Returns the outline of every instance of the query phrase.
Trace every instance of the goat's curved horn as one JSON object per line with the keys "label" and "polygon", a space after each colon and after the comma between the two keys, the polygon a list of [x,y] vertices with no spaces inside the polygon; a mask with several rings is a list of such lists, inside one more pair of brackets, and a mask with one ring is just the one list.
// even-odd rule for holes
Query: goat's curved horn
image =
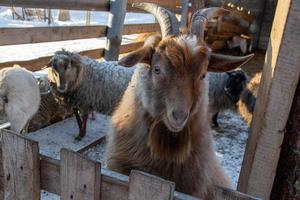
{"label": "goat's curved horn", "polygon": [[133,3],[132,6],[133,7],[137,8],[142,9],[154,15],[154,16],[157,20],[161,28],[162,36],[162,38],[165,38],[166,36],[173,35],[177,35],[179,32],[179,24],[177,19],[175,15],[170,11],[164,8],[152,3]]}
{"label": "goat's curved horn", "polygon": [[198,37],[198,41],[200,41],[204,40],[204,33],[208,19],[220,16],[226,15],[230,13],[230,11],[222,8],[216,7],[212,7],[210,8],[202,9],[193,14],[192,18],[191,23],[190,33],[195,35]]}

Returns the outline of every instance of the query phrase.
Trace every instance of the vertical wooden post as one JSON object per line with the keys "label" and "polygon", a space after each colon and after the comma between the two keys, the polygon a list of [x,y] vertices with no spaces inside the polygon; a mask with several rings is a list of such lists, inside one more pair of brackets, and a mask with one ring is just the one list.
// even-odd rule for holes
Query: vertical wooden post
{"label": "vertical wooden post", "polygon": [[118,60],[119,53],[119,49],[121,44],[122,38],[122,33],[123,27],[126,11],[127,0],[111,0],[110,3],[110,11],[108,21],[108,27],[106,39],[106,44],[104,56],[106,60]]}
{"label": "vertical wooden post", "polygon": [[90,25],[91,17],[91,11],[86,11],[86,25]]}
{"label": "vertical wooden post", "polygon": [[300,57],[300,42],[299,38],[300,32],[300,1],[296,0],[279,0],[277,6],[277,10],[275,14],[269,45],[266,56],[265,64],[263,69],[262,80],[260,86],[252,123],[250,128],[250,132],[238,185],[238,190],[265,199],[269,199],[274,179],[286,125],[296,88],[299,79],[300,71],[299,63]]}
{"label": "vertical wooden post", "polygon": [[140,171],[134,170],[132,170],[129,179],[129,200],[142,200],[140,199],[147,200],[159,199],[162,200],[172,200],[173,198],[175,187],[175,183],[163,179],[156,176],[145,173]]}
{"label": "vertical wooden post", "polygon": [[61,149],[61,166],[60,171],[61,199],[64,200],[78,200],[76,199],[85,200],[100,200],[101,178],[101,164],[97,162],[86,159],[78,153],[74,152],[65,149]]}
{"label": "vertical wooden post", "polygon": [[270,199],[274,200],[293,199],[300,199],[300,172],[299,174],[300,166],[300,82],[299,80],[293,102],[292,107],[287,124],[283,143],[279,161],[274,182]]}
{"label": "vertical wooden post", "polygon": [[3,164],[2,151],[2,147],[0,143],[0,199],[4,199],[4,179]]}
{"label": "vertical wooden post", "polygon": [[40,200],[40,167],[39,152],[38,143],[25,138],[4,129],[0,131],[1,135],[2,159],[4,177],[3,181],[4,193],[4,199],[6,200],[19,199]]}
{"label": "vertical wooden post", "polygon": [[187,19],[188,15],[189,1],[187,0],[181,0],[181,15],[180,28],[183,30],[187,28]]}
{"label": "vertical wooden post", "polygon": [[51,9],[48,9],[48,24],[49,26],[52,22],[52,18]]}

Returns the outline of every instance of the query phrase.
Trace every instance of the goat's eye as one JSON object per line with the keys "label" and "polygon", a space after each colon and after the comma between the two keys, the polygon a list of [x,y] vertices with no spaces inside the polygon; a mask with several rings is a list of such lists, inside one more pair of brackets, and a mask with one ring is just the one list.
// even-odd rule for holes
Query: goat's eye
{"label": "goat's eye", "polygon": [[154,66],[154,73],[156,74],[160,74],[161,72],[161,70],[159,66]]}
{"label": "goat's eye", "polygon": [[201,76],[200,79],[202,80],[207,76],[205,74]]}

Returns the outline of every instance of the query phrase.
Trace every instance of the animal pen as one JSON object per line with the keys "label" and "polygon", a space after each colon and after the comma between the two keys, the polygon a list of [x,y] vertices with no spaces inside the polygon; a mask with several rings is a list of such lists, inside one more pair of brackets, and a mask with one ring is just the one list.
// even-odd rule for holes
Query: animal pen
{"label": "animal pen", "polygon": [[[214,199],[287,199],[286,182],[288,178],[295,192],[299,192],[299,168],[300,132],[299,128],[300,116],[299,104],[300,92],[299,76],[300,72],[300,39],[300,1],[294,0],[278,0],[263,68],[262,78],[252,122],[238,185],[238,191],[215,187]],[[0,180],[0,199],[39,199],[41,189],[61,196],[62,199],[100,199],[104,200],[125,199],[167,199],[188,200],[197,198],[175,191],[174,183],[146,173],[133,170],[129,177],[101,168],[101,164],[87,159],[79,153],[65,149],[61,150],[60,160],[51,158],[40,154],[38,142],[3,129],[1,133]],[[17,6],[22,7],[75,10],[106,11],[110,13],[107,26],[100,25],[60,27],[0,28],[0,45],[8,45],[106,37],[106,47],[78,52],[81,54],[97,59],[104,57],[107,60],[117,60],[119,55],[136,49],[144,43],[139,42],[121,45],[122,35],[160,31],[158,23],[146,24],[133,24],[123,25],[125,12],[142,12],[131,7],[132,2],[149,2],[156,3],[181,15],[181,26],[185,27],[188,16],[189,5],[187,1],[171,0],[162,1],[152,0],[145,1],[123,0],[89,0],[85,1],[75,0],[51,0],[47,1],[27,0],[20,1],[0,0],[0,6]],[[256,21],[256,27],[252,32],[255,36],[256,45],[264,50],[267,41],[259,42],[267,38],[265,27],[270,18],[265,21],[259,21],[258,19],[268,15],[268,5],[272,0],[261,0],[249,1],[245,3],[255,8],[258,15]],[[31,60],[12,62],[0,63],[1,68],[18,64],[32,71],[39,70],[49,62],[50,56],[45,56]],[[211,5],[216,5],[220,1],[213,0],[205,2]],[[251,68],[254,61],[246,66]],[[296,199],[300,197],[296,195]]]}

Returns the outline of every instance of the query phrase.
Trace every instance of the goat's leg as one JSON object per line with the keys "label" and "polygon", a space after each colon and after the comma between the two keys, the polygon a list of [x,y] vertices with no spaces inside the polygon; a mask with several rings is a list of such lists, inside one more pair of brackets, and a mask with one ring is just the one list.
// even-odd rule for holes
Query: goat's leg
{"label": "goat's leg", "polygon": [[80,140],[81,138],[80,134],[81,136],[82,134],[81,135],[82,129],[82,121],[80,116],[79,109],[75,108],[73,108],[73,112],[75,116],[79,130],[79,134],[80,135],[76,136],[76,139]]}
{"label": "goat's leg", "polygon": [[82,118],[82,128],[79,134],[79,137],[83,138],[86,134],[86,129],[88,117],[88,113],[83,113]]}
{"label": "goat's leg", "polygon": [[212,120],[212,122],[213,126],[217,128],[218,126],[219,128],[218,119],[218,111],[217,113],[213,115]]}

